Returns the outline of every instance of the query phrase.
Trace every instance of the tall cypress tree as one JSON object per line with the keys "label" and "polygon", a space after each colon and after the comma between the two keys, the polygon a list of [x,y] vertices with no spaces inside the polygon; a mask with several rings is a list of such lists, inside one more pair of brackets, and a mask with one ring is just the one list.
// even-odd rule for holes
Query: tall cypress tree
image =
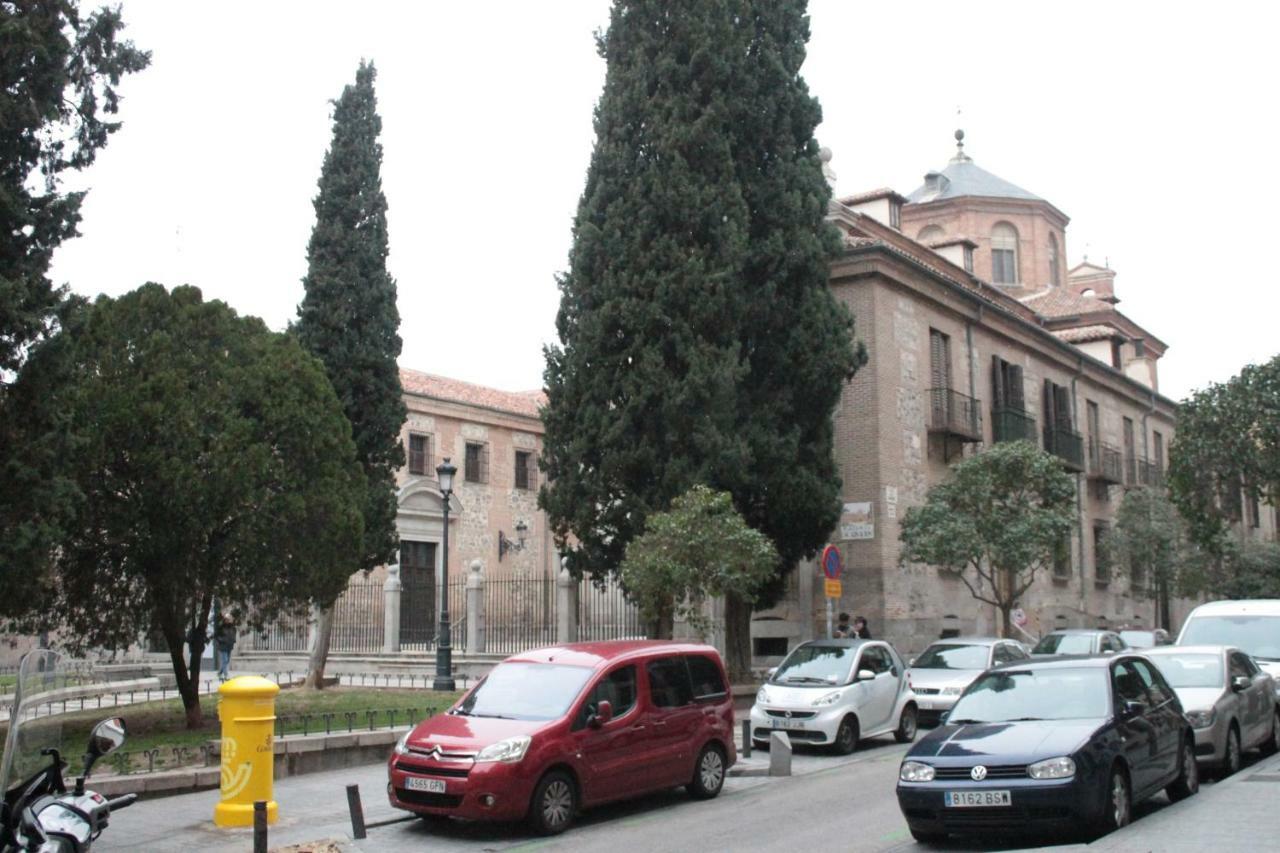
{"label": "tall cypress tree", "polygon": [[[385,202],[380,177],[382,150],[378,138],[381,128],[374,89],[376,72],[372,63],[361,62],[354,85],[348,85],[335,103],[332,144],[324,159],[315,202],[316,222],[308,247],[308,269],[296,332],[302,343],[322,361],[352,426],[354,443],[368,482],[363,547],[360,562],[351,568],[367,570],[394,560],[397,549],[395,471],[404,464],[404,450],[398,435],[407,415],[397,364],[401,346],[395,282],[386,270],[388,243]],[[324,607],[307,680],[315,686],[321,686],[331,627],[331,611]]]}
{"label": "tall cypress tree", "polygon": [[[539,497],[561,545],[573,540],[569,566],[579,574],[615,571],[627,543],[644,529],[645,519],[696,482],[729,491],[743,517],[772,538],[782,558],[777,577],[822,543],[838,518],[839,481],[832,457],[831,417],[843,383],[866,357],[851,339],[852,319],[827,291],[827,264],[839,244],[824,218],[829,198],[812,135],[821,113],[798,74],[808,33],[804,1],[741,0],[672,4],[658,0],[618,0],[599,48],[609,67],[595,118],[597,140],[575,222],[569,271],[560,280],[559,347],[547,347],[544,465],[549,478]],[[739,675],[749,664],[749,607],[731,598],[726,626],[731,668]]]}

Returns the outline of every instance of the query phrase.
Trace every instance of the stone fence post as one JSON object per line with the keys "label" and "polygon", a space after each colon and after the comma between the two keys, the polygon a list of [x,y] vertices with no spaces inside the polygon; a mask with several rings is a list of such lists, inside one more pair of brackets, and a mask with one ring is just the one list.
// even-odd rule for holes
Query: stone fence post
{"label": "stone fence post", "polygon": [[387,571],[387,577],[383,584],[384,594],[384,633],[383,654],[397,654],[400,650],[400,628],[401,598],[402,584],[400,578],[400,565],[391,563]]}
{"label": "stone fence post", "polygon": [[556,612],[557,616],[556,639],[560,644],[578,642],[578,600],[580,584],[569,572],[562,559],[562,567],[556,578]]}
{"label": "stone fence post", "polygon": [[470,564],[470,570],[466,579],[466,652],[471,653],[482,653],[486,651],[486,603],[485,594],[486,580],[480,559],[473,559]]}

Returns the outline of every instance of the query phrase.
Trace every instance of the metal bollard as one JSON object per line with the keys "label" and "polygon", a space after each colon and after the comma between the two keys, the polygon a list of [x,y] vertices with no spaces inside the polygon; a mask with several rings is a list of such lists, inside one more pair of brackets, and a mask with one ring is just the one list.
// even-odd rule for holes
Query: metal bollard
{"label": "metal bollard", "polygon": [[742,721],[742,742],[741,755],[745,758],[750,758],[752,755],[751,722],[748,718]]}
{"label": "metal bollard", "polygon": [[770,737],[770,759],[769,776],[791,776],[792,746],[788,735],[781,731],[772,731]]}
{"label": "metal bollard", "polygon": [[367,835],[358,784],[346,785],[347,796],[352,826],[352,836],[354,840],[365,839]]}
{"label": "metal bollard", "polygon": [[255,801],[253,807],[254,853],[268,853],[268,836],[267,805],[266,801]]}

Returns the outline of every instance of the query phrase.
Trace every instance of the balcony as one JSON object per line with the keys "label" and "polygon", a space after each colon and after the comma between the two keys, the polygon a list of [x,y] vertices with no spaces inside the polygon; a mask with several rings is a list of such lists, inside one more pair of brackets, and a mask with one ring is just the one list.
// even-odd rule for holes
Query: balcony
{"label": "balcony", "polygon": [[1046,451],[1061,458],[1068,469],[1078,472],[1085,470],[1084,450],[1083,439],[1081,435],[1061,425],[1046,427],[1044,431],[1044,447]]}
{"label": "balcony", "polygon": [[1038,438],[1035,418],[1023,410],[1011,408],[997,408],[992,411],[993,427],[993,438],[995,442],[1026,440],[1036,443]]}
{"label": "balcony", "polygon": [[930,433],[938,433],[958,438],[963,442],[980,442],[982,438],[982,422],[979,402],[975,399],[946,388],[932,388],[928,391],[930,403],[928,429]]}
{"label": "balcony", "polygon": [[1088,478],[1102,483],[1119,485],[1124,483],[1123,461],[1121,452],[1112,446],[1096,441],[1090,441],[1089,445],[1088,466]]}
{"label": "balcony", "polygon": [[1137,462],[1137,482],[1142,485],[1161,490],[1165,485],[1165,476],[1163,468],[1153,461],[1147,459],[1139,458]]}

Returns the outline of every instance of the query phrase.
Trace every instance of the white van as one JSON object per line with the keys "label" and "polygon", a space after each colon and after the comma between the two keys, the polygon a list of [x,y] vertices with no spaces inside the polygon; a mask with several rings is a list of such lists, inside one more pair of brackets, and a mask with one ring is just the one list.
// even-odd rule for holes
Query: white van
{"label": "white van", "polygon": [[1275,678],[1280,686],[1280,599],[1260,599],[1256,600],[1227,600],[1208,603],[1194,609],[1184,623],[1176,645],[1222,645],[1236,647],[1251,655],[1260,667]]}

